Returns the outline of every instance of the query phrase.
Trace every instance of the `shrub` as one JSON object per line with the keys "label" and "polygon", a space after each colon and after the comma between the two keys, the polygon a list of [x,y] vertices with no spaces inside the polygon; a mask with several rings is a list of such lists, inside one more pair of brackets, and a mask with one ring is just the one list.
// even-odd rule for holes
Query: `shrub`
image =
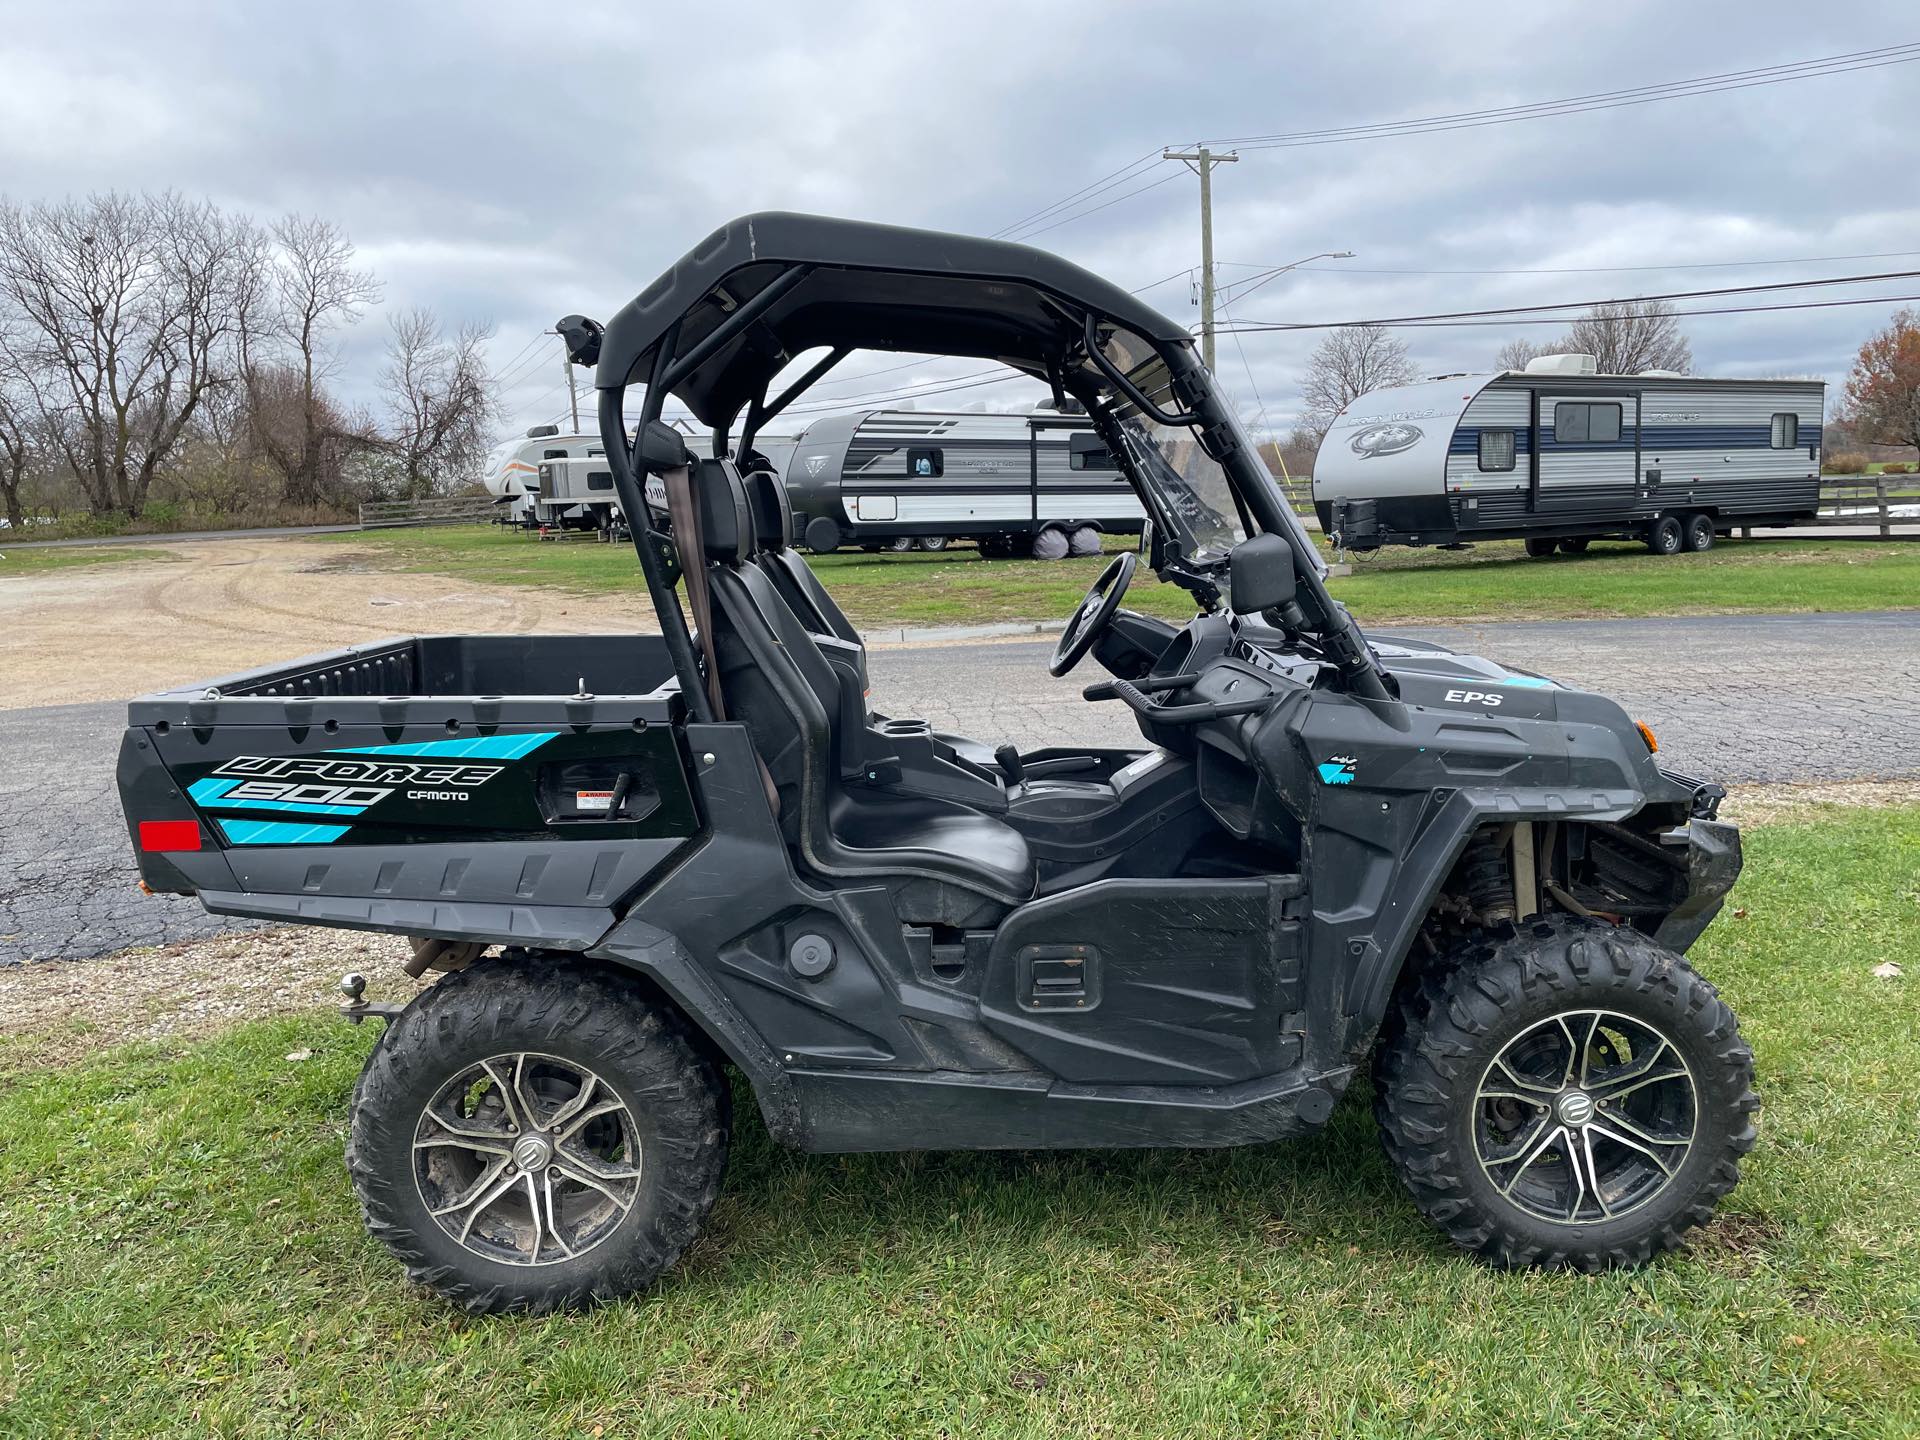
{"label": "shrub", "polygon": [[1823,473],[1839,475],[1858,475],[1866,473],[1869,462],[1864,454],[1849,452],[1830,456],[1823,465]]}
{"label": "shrub", "polygon": [[1913,465],[1903,462],[1891,462],[1884,464],[1881,468],[1881,473],[1885,475],[1905,475],[1914,473],[1915,469]]}

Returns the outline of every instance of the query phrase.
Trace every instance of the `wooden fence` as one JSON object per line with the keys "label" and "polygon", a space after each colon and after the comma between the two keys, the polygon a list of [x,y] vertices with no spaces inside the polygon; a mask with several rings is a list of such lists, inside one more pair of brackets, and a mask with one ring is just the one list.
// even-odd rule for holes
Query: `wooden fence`
{"label": "wooden fence", "polygon": [[1890,538],[1897,529],[1908,531],[1920,530],[1920,477],[1909,475],[1873,475],[1856,477],[1832,476],[1822,477],[1819,516],[1809,524],[1877,526],[1881,538]]}
{"label": "wooden fence", "polygon": [[495,519],[499,511],[492,496],[462,496],[422,500],[362,503],[359,507],[359,522],[362,529],[487,522]]}

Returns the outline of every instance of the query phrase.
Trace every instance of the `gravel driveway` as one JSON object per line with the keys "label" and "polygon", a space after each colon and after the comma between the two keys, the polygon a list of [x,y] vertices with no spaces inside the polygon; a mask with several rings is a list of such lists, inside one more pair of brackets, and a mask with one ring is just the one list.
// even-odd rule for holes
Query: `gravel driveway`
{"label": "gravel driveway", "polygon": [[[1659,732],[1666,760],[1678,768],[1725,781],[1766,782],[1920,777],[1920,613],[1501,624],[1400,631],[1491,656],[1614,696]],[[140,895],[114,787],[114,763],[125,709],[110,703],[0,711],[0,962],[95,955],[226,932],[246,924],[205,915],[193,900]],[[1116,704],[1087,705],[1078,692],[1096,671],[1054,681],[1045,671],[1047,643],[1007,642],[875,650],[870,658],[877,709],[921,716],[993,744],[1128,744],[1138,739],[1128,713]]]}

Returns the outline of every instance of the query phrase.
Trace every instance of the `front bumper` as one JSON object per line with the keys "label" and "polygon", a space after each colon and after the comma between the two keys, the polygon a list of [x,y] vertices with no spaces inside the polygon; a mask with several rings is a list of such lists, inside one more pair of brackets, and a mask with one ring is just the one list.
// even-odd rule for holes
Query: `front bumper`
{"label": "front bumper", "polygon": [[1738,827],[1698,815],[1663,838],[1663,843],[1686,847],[1687,896],[1665,919],[1653,935],[1660,945],[1684,954],[1718,913],[1742,868],[1742,850]]}

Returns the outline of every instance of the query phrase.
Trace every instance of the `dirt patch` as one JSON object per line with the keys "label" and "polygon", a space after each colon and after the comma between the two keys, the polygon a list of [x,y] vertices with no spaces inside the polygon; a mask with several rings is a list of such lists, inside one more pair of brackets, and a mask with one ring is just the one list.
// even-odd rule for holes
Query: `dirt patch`
{"label": "dirt patch", "polygon": [[1880,808],[1920,804],[1920,781],[1908,780],[1884,781],[1867,780],[1733,786],[1721,808],[1720,817],[1743,827],[1815,819],[1823,809],[1834,807]]}
{"label": "dirt patch", "polygon": [[406,634],[654,632],[658,627],[645,594],[590,596],[372,569],[373,551],[289,538],[154,545],[150,558],[11,580],[0,598],[0,709],[121,699],[333,648]]}
{"label": "dirt patch", "polygon": [[324,1013],[342,1002],[335,986],[344,972],[359,971],[368,978],[367,999],[404,1002],[423,987],[403,974],[408,944],[398,937],[316,928],[291,928],[234,935],[164,947],[135,949],[99,959],[0,966],[0,1071],[66,1064],[131,1041],[200,1037],[235,1024],[278,1015]]}

